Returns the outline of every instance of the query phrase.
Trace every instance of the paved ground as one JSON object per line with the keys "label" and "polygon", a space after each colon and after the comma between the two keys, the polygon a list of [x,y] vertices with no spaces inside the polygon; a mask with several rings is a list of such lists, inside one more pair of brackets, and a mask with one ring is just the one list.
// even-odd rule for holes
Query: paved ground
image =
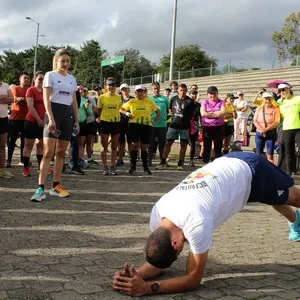
{"label": "paved ground", "polygon": [[[121,170],[118,177],[102,176],[97,168],[87,170],[85,176],[65,174],[63,180],[64,185],[70,190],[71,196],[67,201],[49,196],[43,203],[33,203],[29,200],[37,184],[37,175],[33,167],[33,177],[23,179],[20,166],[14,166],[12,170],[16,175],[16,180],[0,180],[1,209],[0,222],[0,299],[76,300],[129,299],[111,289],[111,275],[127,261],[137,266],[143,263],[143,249],[145,240],[149,232],[148,225],[149,212],[152,206],[159,197],[177,184],[191,169],[181,172],[173,170],[157,172],[150,176],[143,176],[138,172],[133,176],[126,175],[126,169]],[[300,299],[300,244],[289,242],[287,238],[288,229],[286,221],[269,207],[260,205],[248,205],[245,210],[220,227],[214,235],[214,243],[209,256],[209,261],[202,285],[198,290],[182,294],[147,297],[157,299]],[[185,254],[164,274],[165,278],[183,273],[185,268]],[[50,188],[50,177],[45,188]]]}

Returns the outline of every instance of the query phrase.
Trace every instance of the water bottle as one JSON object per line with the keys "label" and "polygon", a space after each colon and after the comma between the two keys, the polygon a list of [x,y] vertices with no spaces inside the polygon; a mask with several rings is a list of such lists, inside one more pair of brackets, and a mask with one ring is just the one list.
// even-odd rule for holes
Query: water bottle
{"label": "water bottle", "polygon": [[79,133],[79,125],[78,127],[77,123],[74,123],[72,131],[72,136],[76,137]]}

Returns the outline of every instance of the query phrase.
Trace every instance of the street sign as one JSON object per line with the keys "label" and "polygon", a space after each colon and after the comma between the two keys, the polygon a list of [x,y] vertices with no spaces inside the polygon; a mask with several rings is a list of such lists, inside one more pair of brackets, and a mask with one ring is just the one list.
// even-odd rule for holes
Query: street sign
{"label": "street sign", "polygon": [[101,67],[103,67],[111,65],[120,63],[124,62],[125,58],[125,56],[119,56],[117,57],[116,57],[108,59],[101,61]]}

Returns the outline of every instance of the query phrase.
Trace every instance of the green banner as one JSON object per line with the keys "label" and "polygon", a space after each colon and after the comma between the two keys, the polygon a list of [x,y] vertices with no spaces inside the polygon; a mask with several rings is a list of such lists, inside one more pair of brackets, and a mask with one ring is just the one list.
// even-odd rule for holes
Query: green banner
{"label": "green banner", "polygon": [[116,57],[108,59],[101,61],[101,67],[107,66],[120,63],[124,62],[125,58],[125,56],[120,56]]}

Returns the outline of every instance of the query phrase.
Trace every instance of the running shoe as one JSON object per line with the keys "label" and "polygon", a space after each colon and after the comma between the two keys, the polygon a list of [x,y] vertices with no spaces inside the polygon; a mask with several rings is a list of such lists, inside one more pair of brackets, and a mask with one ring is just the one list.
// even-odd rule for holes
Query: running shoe
{"label": "running shoe", "polygon": [[121,167],[119,166],[124,166],[124,161],[119,159],[118,159],[116,163],[116,166]]}
{"label": "running shoe", "polygon": [[179,171],[183,171],[183,166],[181,165],[177,165],[177,170]]}
{"label": "running shoe", "polygon": [[57,185],[53,188],[50,190],[49,194],[53,196],[57,196],[61,198],[65,198],[70,196],[69,192],[64,189],[59,183],[58,185]]}
{"label": "running shoe", "polygon": [[108,167],[109,166],[104,166],[102,174],[105,175],[110,175],[110,171]]}
{"label": "running shoe", "polygon": [[87,162],[88,164],[95,165],[99,165],[99,163],[91,158],[92,159],[88,159]]}
{"label": "running shoe", "polygon": [[46,196],[43,189],[40,186],[35,192],[33,196],[31,198],[32,201],[36,202],[40,202],[46,198]]}
{"label": "running shoe", "polygon": [[111,166],[110,169],[110,174],[113,175],[118,175],[118,173],[115,166]]}
{"label": "running shoe", "polygon": [[8,171],[4,169],[3,169],[1,170],[0,171],[0,178],[10,179],[14,178],[14,175],[12,174]]}
{"label": "running shoe", "polygon": [[155,169],[160,170],[166,169],[170,166],[166,163],[161,163],[155,167]]}
{"label": "running shoe", "polygon": [[133,174],[136,170],[136,167],[131,165],[129,170],[128,171],[129,174]]}
{"label": "running shoe", "polygon": [[31,175],[29,167],[24,167],[23,170],[22,174],[25,178],[26,177],[32,176]]}
{"label": "running shoe", "polygon": [[296,212],[295,210],[296,217],[296,221],[293,223],[288,222],[290,229],[289,236],[289,240],[294,241],[300,241],[300,211],[299,208]]}
{"label": "running shoe", "polygon": [[6,167],[7,168],[11,168],[11,161],[7,161],[5,168]]}
{"label": "running shoe", "polygon": [[191,167],[195,167],[195,165],[194,161],[190,161],[189,166]]}
{"label": "running shoe", "polygon": [[72,173],[78,175],[84,175],[84,171],[82,171],[82,169],[78,167],[73,167],[71,170]]}
{"label": "running shoe", "polygon": [[146,175],[152,175],[152,173],[150,169],[148,168],[144,168],[144,170],[143,170]]}

